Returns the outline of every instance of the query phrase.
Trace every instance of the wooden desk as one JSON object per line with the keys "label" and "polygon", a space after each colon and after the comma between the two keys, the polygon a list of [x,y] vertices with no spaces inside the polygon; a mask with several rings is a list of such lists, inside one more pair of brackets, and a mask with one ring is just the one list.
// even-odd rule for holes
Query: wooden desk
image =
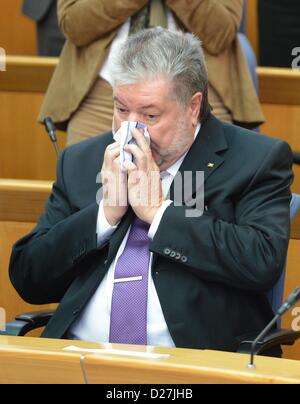
{"label": "wooden desk", "polygon": [[277,68],[257,67],[257,73],[259,81],[259,93],[262,104],[294,105],[299,106],[300,104],[300,71],[293,71],[292,69],[284,68]]}
{"label": "wooden desk", "polygon": [[[38,339],[19,337],[0,337],[0,383],[83,383],[128,384],[147,384],[151,383],[160,384],[174,383],[179,384],[230,383],[244,384],[253,383],[266,384],[295,383],[300,384],[300,362],[280,359],[256,357],[256,370],[247,369],[249,356],[245,355],[211,351],[119,345],[88,343],[76,341]],[[131,351],[143,353],[145,352],[170,355],[166,358],[152,359],[130,356]],[[104,353],[107,348],[116,349],[126,351],[128,355],[113,355]],[[81,352],[71,352],[62,350],[71,345],[75,345],[84,350]],[[97,349],[104,350],[103,354],[95,355],[84,351],[86,349]]]}
{"label": "wooden desk", "polygon": [[295,361],[260,357],[256,358],[256,371],[246,369],[250,356],[238,354],[204,350],[205,351],[195,350],[155,348],[153,352],[170,353],[170,359],[142,360],[116,357],[96,356],[86,356],[84,361],[88,382],[92,384],[102,383],[107,384],[115,384],[128,383],[140,384],[144,383],[157,384],[271,384],[300,384],[300,363]]}
{"label": "wooden desk", "polygon": [[[266,123],[261,128],[262,132],[276,138],[287,141],[294,150],[300,150],[300,136],[299,132],[300,122],[300,72],[289,69],[275,68],[267,68],[259,67],[257,70],[260,86],[259,93],[266,119]],[[300,213],[293,222],[287,264],[287,275],[285,287],[285,298],[300,282],[299,262],[300,256]],[[284,357],[291,358],[300,360],[300,342],[298,341],[293,347],[284,347]],[[293,192],[300,194],[300,166],[294,166],[295,179],[292,188]],[[292,327],[293,319],[291,311],[283,319],[283,327],[288,329]]]}
{"label": "wooden desk", "polygon": [[80,363],[80,355],[69,353],[65,354],[61,349],[63,344],[59,341],[47,341],[37,338],[38,339],[23,337],[4,337],[0,336],[0,384],[63,384],[65,383],[84,384],[84,379]]}
{"label": "wooden desk", "polygon": [[6,49],[7,53],[25,55],[35,55],[37,52],[37,40],[36,25],[34,21],[22,15],[21,12],[22,4],[23,0],[16,0],[10,1],[4,0],[0,0],[1,13],[0,14],[0,46]]}
{"label": "wooden desk", "polygon": [[29,56],[26,57],[22,56],[12,56],[8,55],[6,61],[6,73],[0,75],[0,91],[36,93],[45,93],[49,84],[51,78],[58,63],[58,58]]}
{"label": "wooden desk", "polygon": [[37,222],[40,216],[44,213],[46,200],[48,199],[52,188],[52,181],[35,181],[0,179],[0,221],[27,222]]}

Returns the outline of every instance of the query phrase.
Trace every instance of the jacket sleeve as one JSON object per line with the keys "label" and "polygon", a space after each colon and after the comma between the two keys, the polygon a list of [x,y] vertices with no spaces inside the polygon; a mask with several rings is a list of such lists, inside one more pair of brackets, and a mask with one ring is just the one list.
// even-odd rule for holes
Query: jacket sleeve
{"label": "jacket sleeve", "polygon": [[[180,253],[186,257],[187,261],[181,270],[189,270],[201,279],[226,284],[233,288],[250,291],[263,292],[272,288],[281,275],[285,262],[290,232],[290,186],[292,179],[292,157],[290,149],[286,143],[278,141],[266,157],[247,187],[234,203],[234,218],[228,222],[220,219],[217,214],[207,211],[199,218],[188,218],[185,214],[187,207],[169,206],[163,216],[159,227],[151,244],[151,251],[171,260],[169,252],[173,250]],[[174,264],[179,261],[173,258]]]}
{"label": "jacket sleeve", "polygon": [[16,243],[13,248],[10,264],[10,279],[15,288],[23,299],[32,304],[58,303],[62,298],[69,287],[79,274],[90,269],[95,262],[95,254],[103,255],[104,249],[97,249],[96,238],[96,226],[98,210],[98,206],[96,202],[76,212],[69,203],[63,179],[63,163],[66,149],[59,159],[57,171],[57,179],[46,205],[45,214],[40,218],[39,222],[32,232]]}
{"label": "jacket sleeve", "polygon": [[231,45],[236,37],[240,25],[243,7],[243,0],[166,0],[166,5],[171,9],[187,30],[196,34],[201,40],[206,51],[213,55],[218,55]]}
{"label": "jacket sleeve", "polygon": [[94,41],[106,35],[118,27],[145,5],[148,0],[62,0],[58,0],[58,17],[60,29],[69,40],[79,47],[88,45]]}

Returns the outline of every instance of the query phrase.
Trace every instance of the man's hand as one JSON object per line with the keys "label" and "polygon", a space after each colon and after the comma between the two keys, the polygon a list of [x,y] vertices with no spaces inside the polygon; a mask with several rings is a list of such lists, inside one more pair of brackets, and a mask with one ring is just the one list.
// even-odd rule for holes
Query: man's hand
{"label": "man's hand", "polygon": [[110,225],[114,226],[119,222],[128,210],[127,189],[127,174],[125,171],[121,171],[120,166],[120,146],[119,142],[115,142],[107,147],[104,156],[104,160],[101,172],[101,176],[103,184],[103,205],[105,217]]}
{"label": "man's hand", "polygon": [[160,177],[160,171],[152,156],[151,150],[145,139],[143,134],[138,129],[133,129],[132,134],[136,141],[137,145],[130,144],[125,146],[124,150],[132,154],[134,158],[134,163],[129,161],[124,161],[124,166],[128,172],[128,195],[129,203],[138,217],[142,220],[150,224],[151,224],[157,212],[164,202]]}

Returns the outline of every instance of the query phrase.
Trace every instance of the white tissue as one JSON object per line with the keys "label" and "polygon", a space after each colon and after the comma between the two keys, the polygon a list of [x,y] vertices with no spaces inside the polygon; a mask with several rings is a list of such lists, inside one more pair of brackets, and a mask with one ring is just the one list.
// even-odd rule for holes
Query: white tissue
{"label": "white tissue", "polygon": [[144,130],[144,136],[149,146],[150,144],[150,136],[147,129],[147,126],[138,122],[133,122],[125,121],[121,123],[121,127],[114,135],[114,140],[119,142],[120,144],[120,165],[121,169],[124,169],[123,165],[125,161],[132,161],[132,154],[125,151],[124,150],[124,146],[129,143],[133,143],[136,144],[135,140],[132,135],[131,132],[132,128],[143,128]]}

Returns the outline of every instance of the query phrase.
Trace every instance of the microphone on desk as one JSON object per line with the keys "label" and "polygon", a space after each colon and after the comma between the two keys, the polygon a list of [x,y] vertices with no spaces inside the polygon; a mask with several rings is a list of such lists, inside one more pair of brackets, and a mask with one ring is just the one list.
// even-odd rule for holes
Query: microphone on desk
{"label": "microphone on desk", "polygon": [[44,120],[44,124],[50,139],[54,146],[57,156],[58,157],[60,152],[59,149],[57,142],[56,132],[56,128],[54,123],[51,117],[46,117]]}
{"label": "microphone on desk", "polygon": [[251,348],[251,360],[249,366],[248,364],[248,368],[253,369],[255,369],[254,360],[254,354],[256,347],[260,340],[264,338],[266,335],[273,327],[282,316],[300,300],[300,287],[298,287],[291,293],[285,302],[280,308],[274,318],[269,324],[259,335],[253,342]]}
{"label": "microphone on desk", "polygon": [[300,152],[294,152],[293,160],[294,164],[300,165]]}

